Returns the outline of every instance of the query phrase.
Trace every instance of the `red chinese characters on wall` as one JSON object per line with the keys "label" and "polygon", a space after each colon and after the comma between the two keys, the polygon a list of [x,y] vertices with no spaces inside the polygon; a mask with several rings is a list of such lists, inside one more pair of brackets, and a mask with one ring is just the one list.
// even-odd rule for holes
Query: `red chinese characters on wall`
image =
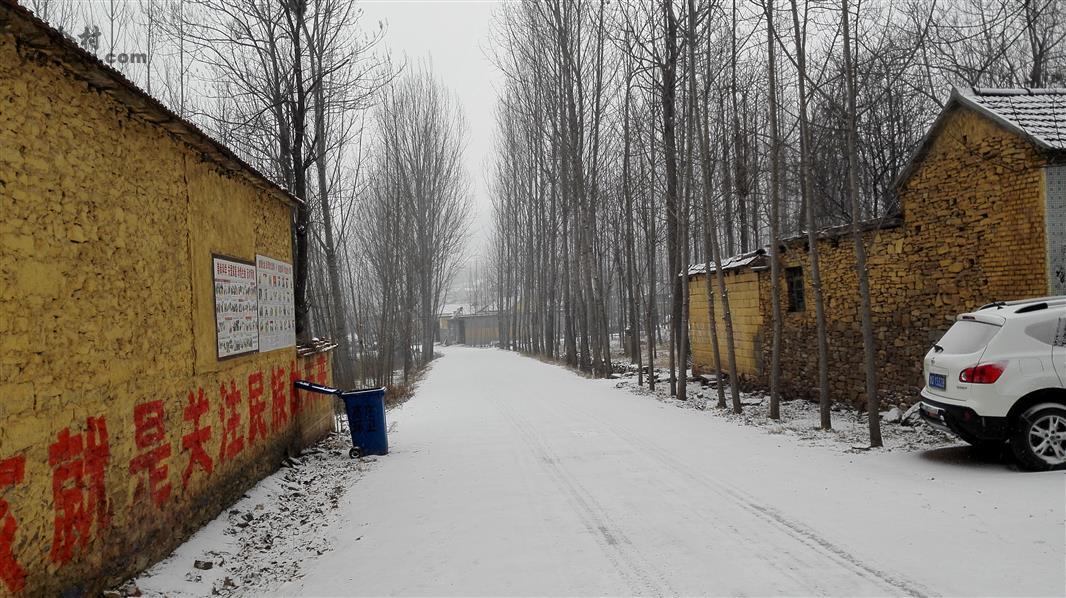
{"label": "red chinese characters on wall", "polygon": [[138,454],[131,459],[129,466],[130,474],[137,477],[138,481],[134,495],[134,502],[142,502],[149,495],[154,503],[161,507],[169,498],[172,488],[168,478],[169,466],[166,462],[171,456],[172,448],[165,430],[165,418],[163,400],[156,400],[134,406],[135,443]]}
{"label": "red chinese characters on wall", "polygon": [[[327,382],[327,363],[325,355],[319,355],[315,361],[307,360],[303,363],[303,378],[324,386]],[[301,378],[297,363],[292,361],[290,367],[291,409],[291,413],[294,417],[300,413],[305,402],[311,400],[312,395],[296,390],[294,386],[295,382]]]}
{"label": "red chinese characters on wall", "polygon": [[[8,503],[0,497],[0,580],[10,593],[20,592],[25,587],[25,572],[15,559],[12,548],[18,525],[14,515],[10,512]],[[25,472],[25,459],[24,454],[0,460],[0,492],[22,483]]]}
{"label": "red chinese characters on wall", "polygon": [[[268,428],[265,418],[269,407],[272,433],[281,433],[302,409],[302,403],[311,399],[296,392],[291,384],[301,376],[295,359],[288,367],[270,367],[270,397],[268,406],[263,371],[252,372],[247,379],[247,444],[241,414],[245,407],[241,390],[234,380],[221,384],[217,414],[222,432],[217,459],[209,453],[214,429],[211,421],[212,403],[202,388],[189,392],[180,412],[184,424],[180,442],[181,454],[176,457],[167,427],[165,400],[145,401],[134,406],[132,413],[134,449],[126,469],[137,481],[133,494],[133,504],[151,503],[162,509],[175,492],[171,477],[171,460],[184,460],[181,490],[187,489],[195,472],[209,478],[219,463],[235,459],[245,448],[267,440]],[[71,562],[110,526],[112,513],[106,486],[106,473],[112,457],[107,423],[103,415],[87,418],[83,429],[69,427],[60,430],[48,448],[48,464],[52,472],[52,494],[54,513],[53,535],[49,558],[60,566]],[[26,572],[14,554],[14,541],[20,525],[4,496],[5,492],[25,482],[25,454],[0,458],[0,590],[19,594],[26,589]],[[321,355],[313,364],[307,361],[303,375],[321,384],[326,384],[328,361]]]}
{"label": "red chinese characters on wall", "polygon": [[94,522],[97,534],[109,526],[109,505],[105,485],[105,473],[110,455],[109,443],[106,423],[102,417],[88,417],[84,433],[72,433],[69,427],[61,430],[56,441],[49,448],[49,463],[53,471],[52,487],[55,513],[53,542],[50,554],[52,561],[61,565],[70,561],[76,549],[84,549],[91,541]]}
{"label": "red chinese characters on wall", "polygon": [[290,394],[295,396],[295,391],[290,382],[285,367],[271,368],[271,400],[272,410],[271,427],[274,434],[282,431],[288,423],[288,406],[290,399]]}
{"label": "red chinese characters on wall", "polygon": [[230,380],[228,390],[225,383],[220,384],[220,396],[219,413],[222,424],[222,433],[218,461],[223,462],[234,458],[244,449],[244,438],[240,428],[241,419],[240,415],[241,393],[235,382]]}
{"label": "red chinese characters on wall", "polygon": [[267,429],[263,416],[266,409],[266,404],[263,398],[264,391],[263,372],[253,372],[248,378],[249,427],[248,434],[248,444],[252,445],[260,438],[265,439],[267,435]]}
{"label": "red chinese characters on wall", "polygon": [[209,412],[210,407],[202,388],[194,392],[190,391],[183,413],[183,420],[192,424],[193,430],[182,436],[182,447],[189,455],[187,464],[182,475],[182,487],[187,489],[194,467],[199,467],[207,476],[213,472],[213,460],[207,452],[205,446],[211,437],[212,429],[210,425],[202,425],[201,418]]}
{"label": "red chinese characters on wall", "polygon": [[315,364],[315,382],[321,385],[325,385],[327,381],[327,361],[324,354],[320,354],[316,359]]}
{"label": "red chinese characters on wall", "polygon": [[[296,361],[292,361],[290,365],[289,378],[291,392],[290,415],[294,418],[301,412],[301,403],[303,399],[301,392],[295,389],[295,383],[302,378],[298,369]],[[310,380],[310,371],[308,368],[306,378]]]}

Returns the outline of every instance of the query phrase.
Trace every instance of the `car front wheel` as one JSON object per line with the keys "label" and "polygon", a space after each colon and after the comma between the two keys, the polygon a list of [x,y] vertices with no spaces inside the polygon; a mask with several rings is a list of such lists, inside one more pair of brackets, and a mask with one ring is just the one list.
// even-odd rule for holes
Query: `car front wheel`
{"label": "car front wheel", "polygon": [[1022,466],[1029,470],[1044,471],[1066,467],[1066,406],[1042,404],[1034,407],[1025,412],[1017,421],[1011,439],[1012,450]]}

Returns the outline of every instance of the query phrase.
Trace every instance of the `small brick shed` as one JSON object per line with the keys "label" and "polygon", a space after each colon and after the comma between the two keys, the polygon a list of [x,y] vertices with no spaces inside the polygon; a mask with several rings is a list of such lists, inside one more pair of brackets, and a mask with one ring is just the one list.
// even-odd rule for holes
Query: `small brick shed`
{"label": "small brick shed", "polygon": [[11,0],[0,2],[0,595],[89,595],[157,561],[279,464],[287,452],[314,441],[332,429],[332,403],[293,391],[294,377],[330,383],[329,353],[302,355],[284,341],[271,350],[244,350],[222,355],[216,261],[221,255],[257,274],[260,261],[281,269],[292,263],[291,211],[298,201],[231,152]]}
{"label": "small brick shed", "polygon": [[[901,212],[864,225],[882,398],[888,402],[913,403],[922,384],[922,359],[929,347],[950,325],[955,315],[994,301],[1066,294],[1066,89],[983,89],[955,90],[895,183]],[[861,406],[865,403],[858,287],[849,226],[821,231],[818,242],[829,338],[831,393],[835,400]],[[805,235],[782,241],[782,298],[784,310],[782,358],[784,392],[790,397],[817,398],[817,354],[807,240]],[[767,257],[739,262],[723,268],[733,306],[740,379],[749,386],[767,387],[770,356],[771,293]],[[713,370],[704,266],[690,269],[691,333],[694,371]],[[724,325],[715,319],[724,360]]]}

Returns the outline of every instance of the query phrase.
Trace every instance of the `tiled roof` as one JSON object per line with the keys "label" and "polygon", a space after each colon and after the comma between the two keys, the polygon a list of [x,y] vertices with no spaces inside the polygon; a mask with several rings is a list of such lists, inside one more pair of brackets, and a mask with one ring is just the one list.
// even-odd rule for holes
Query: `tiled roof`
{"label": "tiled roof", "polygon": [[962,101],[982,109],[1008,126],[1012,125],[1039,145],[1051,150],[1066,150],[1066,89],[1001,89],[973,88],[972,91],[961,89],[957,90]]}

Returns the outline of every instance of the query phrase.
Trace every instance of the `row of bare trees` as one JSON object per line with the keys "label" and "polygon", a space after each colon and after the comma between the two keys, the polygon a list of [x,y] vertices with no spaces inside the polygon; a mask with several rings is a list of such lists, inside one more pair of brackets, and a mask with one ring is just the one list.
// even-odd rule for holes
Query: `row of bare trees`
{"label": "row of bare trees", "polygon": [[[1062,4],[1049,0],[866,1],[680,0],[597,2],[586,0],[528,0],[503,7],[495,24],[495,59],[507,79],[497,111],[496,153],[490,172],[494,203],[494,230],[489,251],[496,302],[509,314],[500,333],[516,349],[555,358],[598,376],[612,371],[612,348],[620,348],[637,366],[639,384],[656,385],[655,367],[665,360],[670,393],[685,400],[689,355],[689,277],[682,274],[694,263],[715,274],[706,277],[707,309],[723,321],[723,329],[709,328],[718,379],[737,381],[730,305],[721,265],[726,258],[769,246],[772,301],[769,417],[780,418],[782,300],[777,254],[782,238],[807,235],[818,342],[818,377],[822,428],[831,428],[826,327],[816,235],[825,226],[852,225],[865,352],[867,412],[879,412],[866,256],[860,225],[898,212],[892,183],[954,85],[1047,87],[1066,81]],[[742,409],[737,386],[718,384],[719,406]],[[881,445],[878,417],[869,417],[871,445]]]}
{"label": "row of bare trees", "polygon": [[385,27],[364,28],[358,4],[348,0],[150,0],[87,3],[70,0],[28,0],[31,10],[101,57],[114,53],[144,53],[145,62],[113,64],[180,116],[196,122],[304,203],[293,214],[296,322],[298,342],[326,336],[336,342],[334,375],[339,384],[392,384],[432,358],[437,314],[446,288],[462,255],[468,207],[466,175],[461,166],[465,128],[459,104],[429,70],[396,66],[380,48]]}
{"label": "row of bare trees", "polygon": [[462,161],[467,126],[457,100],[431,72],[422,68],[407,73],[385,91],[375,117],[378,134],[369,165],[366,187],[356,203],[362,221],[352,226],[358,238],[356,252],[363,261],[358,279],[352,281],[357,294],[356,309],[365,316],[360,322],[377,322],[377,327],[358,331],[360,378],[382,384],[392,384],[395,372],[402,371],[403,381],[408,381],[414,369],[432,360],[440,310],[447,290],[463,260],[470,216],[468,179]]}

